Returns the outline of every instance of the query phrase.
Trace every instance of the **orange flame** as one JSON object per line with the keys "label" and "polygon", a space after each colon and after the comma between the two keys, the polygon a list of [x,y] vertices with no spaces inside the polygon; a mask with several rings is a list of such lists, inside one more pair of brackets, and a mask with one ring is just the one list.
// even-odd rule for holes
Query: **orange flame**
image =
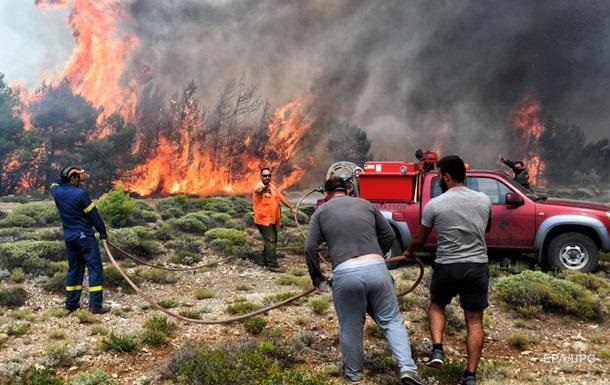
{"label": "orange flame", "polygon": [[[259,180],[259,168],[265,166],[277,171],[294,156],[297,146],[303,135],[315,121],[302,112],[302,99],[300,98],[277,109],[266,128],[266,133],[269,138],[262,151],[263,156],[258,157],[252,152],[236,154],[237,159],[231,160],[242,165],[237,173],[225,165],[218,168],[211,156],[213,152],[210,145],[200,148],[193,139],[192,130],[183,128],[180,132],[179,144],[174,144],[166,137],[160,137],[156,155],[138,167],[133,171],[134,178],[130,181],[124,181],[127,190],[146,196],[153,193],[168,194],[212,194],[216,193],[233,194],[250,192]],[[304,172],[301,168],[296,168],[280,176],[276,184],[281,190],[292,185],[301,179]],[[248,136],[246,142],[251,141]]]}
{"label": "orange flame", "polygon": [[[120,112],[126,120],[130,120],[134,115],[137,100],[134,83],[126,84],[122,78],[128,58],[138,44],[138,40],[135,35],[126,33],[118,28],[117,20],[126,20],[128,16],[125,11],[125,1],[119,0],[36,0],[36,5],[42,7],[74,5],[69,19],[76,45],[75,50],[65,67],[59,79],[68,79],[72,88],[75,93],[84,95],[96,107],[103,107],[109,113]],[[101,113],[100,119],[104,118]]]}
{"label": "orange flame", "polygon": [[544,163],[541,159],[538,153],[538,142],[544,130],[544,126],[542,122],[542,107],[538,99],[532,94],[528,93],[522,99],[517,109],[512,118],[512,124],[519,132],[519,139],[516,144],[523,153],[523,160],[530,177],[530,183],[537,186],[544,187],[546,183],[543,176],[544,170]]}

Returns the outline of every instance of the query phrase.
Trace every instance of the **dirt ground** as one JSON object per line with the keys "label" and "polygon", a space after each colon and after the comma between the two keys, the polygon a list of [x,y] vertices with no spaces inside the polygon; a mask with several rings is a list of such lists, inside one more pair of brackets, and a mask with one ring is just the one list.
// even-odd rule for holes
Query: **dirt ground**
{"label": "dirt ground", "polygon": [[[485,323],[487,333],[484,358],[486,378],[480,384],[607,384],[610,376],[610,358],[598,358],[599,353],[610,348],[607,312],[603,323],[584,322],[556,315],[545,315],[539,318],[523,320],[494,301],[492,292],[491,305],[486,314]],[[156,384],[162,382],[157,378],[171,353],[185,344],[200,344],[213,345],[218,342],[237,341],[247,338],[248,334],[241,323],[225,325],[197,325],[177,321],[180,327],[168,346],[160,348],[145,346],[136,354],[104,352],[98,347],[102,336],[91,334],[92,324],[81,324],[75,316],[55,317],[43,317],[47,309],[63,307],[63,295],[48,292],[31,280],[20,285],[28,291],[27,307],[35,316],[28,333],[20,337],[9,336],[0,351],[0,370],[10,371],[31,364],[44,364],[47,354],[45,350],[51,344],[59,342],[68,344],[75,357],[69,365],[58,369],[58,374],[66,379],[82,371],[101,368],[112,374],[118,384]],[[205,319],[217,319],[226,317],[224,310],[229,302],[236,297],[243,297],[256,304],[268,295],[302,290],[296,287],[277,285],[278,274],[264,270],[248,261],[239,260],[234,262],[225,262],[210,270],[180,273],[178,282],[170,285],[144,283],[141,287],[157,299],[172,298],[183,308],[205,309]],[[316,336],[308,351],[308,366],[319,369],[337,368],[339,359],[336,317],[332,306],[322,315],[314,314],[306,300],[277,310],[273,310],[266,315],[267,327],[281,328],[285,336],[297,336],[306,331]],[[144,300],[137,295],[111,290],[106,292],[106,302],[112,306],[112,313],[100,317],[101,324],[109,330],[120,332],[137,332],[147,318],[158,311],[148,308]],[[411,296],[410,307],[403,312],[418,362],[423,368],[425,346],[429,345],[425,309],[425,294],[427,289],[425,281]],[[464,330],[455,330],[445,341],[447,357],[450,361],[464,362],[465,357]],[[416,267],[408,267],[392,271],[398,287],[407,287],[417,275]],[[515,333],[526,334],[532,342],[524,351],[510,347],[507,341]],[[305,268],[304,257],[290,254],[279,262],[286,268]],[[384,338],[367,336],[365,342],[367,352],[385,349]],[[213,298],[198,301],[192,292],[197,288],[207,288],[217,295]],[[65,330],[69,336],[60,341],[52,339],[53,330]],[[0,318],[3,327],[16,321],[5,312]],[[205,261],[213,261],[218,257],[208,256]],[[332,383],[344,383],[339,378]],[[2,288],[10,285],[3,281]]]}

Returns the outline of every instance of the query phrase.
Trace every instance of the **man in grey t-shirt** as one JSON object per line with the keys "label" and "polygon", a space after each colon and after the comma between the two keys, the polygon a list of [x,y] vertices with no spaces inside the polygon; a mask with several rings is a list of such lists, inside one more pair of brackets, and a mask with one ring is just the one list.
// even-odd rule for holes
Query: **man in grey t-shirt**
{"label": "man in grey t-shirt", "polygon": [[333,300],[339,323],[339,336],[343,365],[343,374],[350,383],[360,383],[363,378],[364,351],[362,342],[365,317],[367,313],[374,319],[388,341],[389,347],[399,367],[401,385],[423,385],[424,383],[417,375],[418,370],[411,352],[408,335],[394,290],[393,280],[386,266],[383,256],[391,247],[395,236],[387,221],[375,206],[363,199],[347,196],[347,183],[339,178],[332,178],[325,183],[325,190],[328,194],[328,201],[318,208],[311,218],[305,248],[306,260],[312,282],[317,288],[323,288],[327,280],[320,268],[320,259],[318,253],[319,243],[326,241],[333,272],[332,289]]}
{"label": "man in grey t-shirt", "polygon": [[433,228],[437,231],[438,237],[435,264],[431,285],[431,301],[428,312],[433,349],[428,365],[439,368],[444,365],[444,353],[442,343],[446,320],[445,308],[457,294],[460,298],[460,304],[464,311],[467,328],[467,350],[468,354],[467,367],[459,383],[467,385],[476,385],[476,369],[481,356],[484,341],[483,312],[488,305],[488,263],[487,249],[484,237],[489,227],[491,216],[491,200],[485,194],[468,189],[464,184],[466,171],[464,163],[458,156],[446,156],[437,163],[441,187],[443,194],[429,201],[423,209],[421,223],[410,247],[404,254],[408,258],[412,257],[414,252],[421,249]]}

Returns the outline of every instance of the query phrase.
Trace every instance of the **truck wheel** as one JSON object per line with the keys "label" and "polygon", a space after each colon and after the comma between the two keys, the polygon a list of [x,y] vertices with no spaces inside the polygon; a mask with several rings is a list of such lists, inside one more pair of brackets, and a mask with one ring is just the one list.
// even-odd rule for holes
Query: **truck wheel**
{"label": "truck wheel", "polygon": [[591,272],[596,270],[598,263],[599,249],[593,240],[586,235],[576,232],[568,232],[555,236],[550,243],[546,255],[547,260],[551,268],[558,270],[573,270],[583,272]]}
{"label": "truck wheel", "polygon": [[[400,243],[397,238],[394,241],[390,250],[384,257],[384,258],[388,258],[393,256],[397,256],[401,255],[402,251],[403,251],[401,247]],[[392,270],[404,265],[407,262],[393,262],[387,264],[388,269]]]}

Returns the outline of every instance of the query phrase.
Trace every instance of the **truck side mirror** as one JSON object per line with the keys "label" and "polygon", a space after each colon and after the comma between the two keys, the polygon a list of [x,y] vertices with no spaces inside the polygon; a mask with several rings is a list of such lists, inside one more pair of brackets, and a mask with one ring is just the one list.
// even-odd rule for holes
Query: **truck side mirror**
{"label": "truck side mirror", "polygon": [[505,200],[507,205],[515,206],[519,206],[524,204],[524,202],[522,198],[517,194],[513,192],[508,192],[507,194],[506,192]]}

